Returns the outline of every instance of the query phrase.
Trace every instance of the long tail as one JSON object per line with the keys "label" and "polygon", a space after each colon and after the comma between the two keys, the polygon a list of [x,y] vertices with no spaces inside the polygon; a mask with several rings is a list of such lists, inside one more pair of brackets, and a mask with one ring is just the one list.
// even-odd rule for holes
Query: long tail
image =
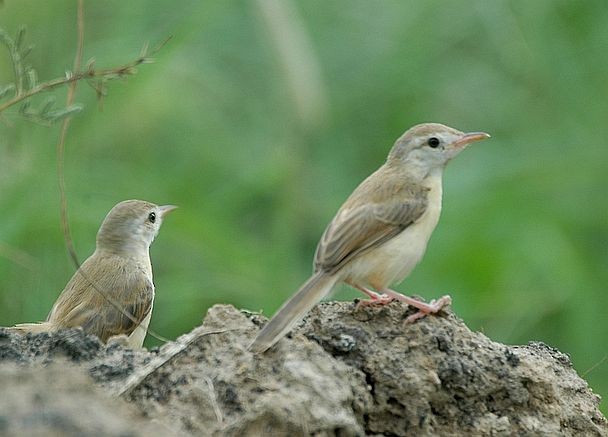
{"label": "long tail", "polygon": [[335,275],[330,275],[320,272],[314,275],[306,281],[298,291],[279,309],[268,323],[263,328],[249,347],[249,350],[255,353],[261,353],[271,347],[279,340],[318,302],[329,293],[336,283],[338,279]]}
{"label": "long tail", "polygon": [[18,324],[12,327],[8,328],[11,331],[23,334],[30,332],[33,333],[39,333],[51,331],[54,329],[54,325],[49,322],[41,322],[37,323],[28,323]]}

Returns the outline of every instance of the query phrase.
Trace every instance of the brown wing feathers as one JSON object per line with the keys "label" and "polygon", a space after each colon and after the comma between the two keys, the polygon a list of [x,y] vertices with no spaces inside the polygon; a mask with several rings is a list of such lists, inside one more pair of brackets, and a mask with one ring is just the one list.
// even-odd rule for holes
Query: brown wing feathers
{"label": "brown wing feathers", "polygon": [[[338,212],[325,231],[319,243],[315,256],[315,271],[322,270],[329,273],[336,271],[355,256],[380,245],[398,234],[415,221],[424,213],[427,203],[426,188],[409,184],[405,180],[400,184],[393,184],[391,193],[385,193],[381,186],[377,187],[376,203],[369,203],[350,209],[348,205],[352,204],[363,184],[374,185],[373,175],[360,186]],[[381,202],[384,198],[390,196],[391,202]],[[394,186],[398,187],[396,193]]]}
{"label": "brown wing feathers", "polygon": [[[106,257],[95,260],[92,256],[81,266],[81,270],[75,274],[64,290],[48,317],[48,321],[58,328],[82,326],[85,331],[95,334],[103,341],[107,341],[111,336],[121,334],[129,335],[145,318],[151,309],[154,295],[153,285],[143,271],[119,257]],[[88,265],[97,265],[96,271],[116,271],[117,275],[95,275]],[[122,308],[133,316],[134,322],[115,307]],[[107,264],[105,269],[99,269],[100,263]],[[71,300],[74,304],[65,304]],[[67,313],[60,310],[68,309]]]}

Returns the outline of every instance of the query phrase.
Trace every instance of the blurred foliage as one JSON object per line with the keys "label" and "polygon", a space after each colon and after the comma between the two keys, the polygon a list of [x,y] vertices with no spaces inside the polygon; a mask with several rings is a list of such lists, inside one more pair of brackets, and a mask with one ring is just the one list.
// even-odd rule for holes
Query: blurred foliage
{"label": "blurred foliage", "polygon": [[[172,338],[197,325],[210,305],[226,303],[271,314],[309,275],[316,242],[337,208],[357,184],[382,163],[395,138],[414,123],[437,121],[465,130],[485,130],[494,138],[471,147],[448,167],[444,180],[444,210],[423,262],[398,290],[431,299],[449,291],[454,299],[454,308],[467,324],[496,340],[514,344],[540,339],[570,354],[576,367],[596,392],[608,396],[608,317],[608,195],[608,81],[608,11],[605,0],[469,1],[275,1],[225,2],[113,1],[86,3],[85,59],[94,56],[98,66],[113,66],[135,57],[144,41],[157,42],[174,35],[155,63],[128,81],[112,85],[101,111],[92,92],[81,86],[75,100],[86,108],[73,119],[66,146],[66,177],[71,225],[81,260],[93,252],[96,230],[108,210],[121,199],[136,198],[181,205],[167,220],[152,250],[157,296],[151,327]],[[34,125],[7,111],[0,122],[0,325],[43,319],[73,272],[61,234],[55,155],[58,129]],[[7,0],[0,9],[0,26],[12,34],[25,24],[34,47],[28,58],[41,77],[60,77],[71,64],[76,44],[75,1]],[[11,82],[12,70],[6,53],[0,53],[0,86]],[[347,300],[358,294],[344,287],[334,297]],[[54,93],[63,102],[65,89]]]}

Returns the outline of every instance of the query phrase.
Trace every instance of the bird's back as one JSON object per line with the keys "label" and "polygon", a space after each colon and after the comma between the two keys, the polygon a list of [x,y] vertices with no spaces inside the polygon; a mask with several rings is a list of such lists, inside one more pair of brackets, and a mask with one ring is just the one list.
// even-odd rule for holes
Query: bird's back
{"label": "bird's back", "polygon": [[[70,280],[52,308],[47,320],[56,329],[81,326],[86,332],[97,335],[104,343],[112,336],[121,334],[130,335],[133,331],[150,313],[154,296],[154,289],[147,260],[140,261],[116,255],[96,252],[86,260]],[[126,316],[124,312],[131,314],[132,318]]]}

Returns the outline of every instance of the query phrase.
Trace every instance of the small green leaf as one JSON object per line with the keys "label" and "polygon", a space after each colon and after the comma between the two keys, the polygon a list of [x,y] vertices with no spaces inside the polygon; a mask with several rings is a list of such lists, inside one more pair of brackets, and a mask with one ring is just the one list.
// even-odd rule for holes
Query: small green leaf
{"label": "small green leaf", "polygon": [[22,60],[26,58],[31,52],[35,46],[33,45],[28,45],[21,53],[21,58]]}
{"label": "small green leaf", "polygon": [[95,63],[96,62],[95,58],[90,58],[87,62],[85,67],[86,71],[90,72],[94,71]]}
{"label": "small green leaf", "polygon": [[21,46],[25,35],[26,30],[27,29],[23,26],[18,29],[14,43],[17,49],[18,48]]}
{"label": "small green leaf", "polygon": [[29,88],[31,89],[36,87],[38,83],[38,77],[36,72],[34,68],[29,67],[26,72],[26,76],[28,81]]}
{"label": "small green leaf", "polygon": [[43,103],[40,108],[39,113],[41,116],[47,114],[53,106],[55,102],[55,97],[53,96],[49,96]]}
{"label": "small green leaf", "polygon": [[31,105],[31,102],[27,100],[21,104],[19,111],[19,113],[23,115],[27,114]]}
{"label": "small green leaf", "polygon": [[58,121],[62,120],[79,112],[84,108],[79,104],[75,104],[68,107],[61,109],[49,112],[46,114],[45,118],[54,123]]}
{"label": "small green leaf", "polygon": [[8,93],[13,92],[14,92],[15,88],[15,85],[13,84],[8,84],[8,85],[1,87],[0,88],[0,99],[4,98]]}

